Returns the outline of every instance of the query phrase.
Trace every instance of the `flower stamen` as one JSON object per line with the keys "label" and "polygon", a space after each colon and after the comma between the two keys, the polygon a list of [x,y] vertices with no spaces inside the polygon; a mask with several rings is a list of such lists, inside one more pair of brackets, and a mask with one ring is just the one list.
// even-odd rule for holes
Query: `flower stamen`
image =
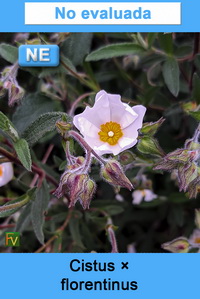
{"label": "flower stamen", "polygon": [[100,139],[101,141],[109,143],[111,145],[116,145],[118,141],[123,135],[120,124],[111,121],[101,125],[101,131],[98,132],[98,134],[100,137]]}
{"label": "flower stamen", "polygon": [[0,177],[4,176],[3,175],[3,167],[4,166],[0,165]]}

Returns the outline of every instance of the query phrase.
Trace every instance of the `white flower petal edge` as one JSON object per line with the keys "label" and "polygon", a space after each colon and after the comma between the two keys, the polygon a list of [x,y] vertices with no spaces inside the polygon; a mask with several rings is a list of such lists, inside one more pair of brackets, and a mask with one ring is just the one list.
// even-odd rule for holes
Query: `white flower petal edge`
{"label": "white flower petal edge", "polygon": [[133,204],[137,204],[137,205],[141,203],[144,198],[144,201],[149,202],[156,198],[157,198],[157,196],[152,190],[148,189],[143,189],[145,190],[135,190],[132,194],[133,201],[132,202]]}
{"label": "white flower petal edge", "polygon": [[[75,116],[74,117],[73,122],[75,126],[80,132],[83,136],[85,140],[95,152],[99,155],[107,154],[111,154],[116,155],[125,150],[132,147],[137,143],[138,131],[142,126],[143,119],[146,109],[144,106],[140,105],[135,106],[131,108],[129,105],[122,102],[120,95],[112,94],[108,94],[103,90],[98,92],[95,98],[95,103],[92,108],[88,107],[81,113]],[[119,139],[116,144],[112,145],[107,142],[101,140],[99,134],[98,134],[101,130],[101,126],[110,122],[114,122],[120,125],[123,135]]]}
{"label": "white flower petal edge", "polygon": [[12,180],[14,174],[13,169],[12,163],[11,162],[8,162],[0,164],[1,169],[0,182],[0,187],[4,186],[5,185],[10,181]]}

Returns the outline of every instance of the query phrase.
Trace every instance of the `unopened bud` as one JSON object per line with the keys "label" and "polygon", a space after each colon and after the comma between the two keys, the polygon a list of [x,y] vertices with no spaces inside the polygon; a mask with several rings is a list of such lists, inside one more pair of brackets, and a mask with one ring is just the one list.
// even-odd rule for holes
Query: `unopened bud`
{"label": "unopened bud", "polygon": [[163,156],[164,154],[163,150],[161,148],[158,143],[158,141],[154,138],[149,136],[146,136],[142,137],[137,146],[137,148],[141,153],[150,155]]}
{"label": "unopened bud", "polygon": [[4,87],[2,82],[0,80],[0,97],[3,97],[5,95],[6,91],[6,89]]}
{"label": "unopened bud", "polygon": [[193,141],[193,139],[187,139],[185,143],[185,148],[189,150],[196,150],[200,149],[200,144],[196,142]]}
{"label": "unopened bud", "polygon": [[199,167],[198,169],[198,173],[197,177],[193,180],[191,182],[188,187],[188,191],[190,199],[191,198],[196,198],[198,194],[200,191],[200,178]]}
{"label": "unopened bud", "polygon": [[69,198],[70,204],[69,202],[69,207],[73,207],[79,198],[79,197],[84,190],[85,188],[85,184],[88,180],[89,178],[87,174],[71,174],[69,178]]}
{"label": "unopened bud", "polygon": [[179,163],[194,161],[196,158],[198,154],[198,151],[196,150],[189,151],[189,150],[182,149],[178,149],[173,152],[168,154],[165,158],[166,159],[169,161],[173,161]]}
{"label": "unopened bud", "polygon": [[70,129],[71,131],[71,124],[61,120],[56,122],[56,127],[59,133],[63,136],[65,135],[65,133],[69,131]]}
{"label": "unopened bud", "polygon": [[133,162],[136,158],[136,156],[130,151],[127,150],[123,152],[119,155],[120,163],[123,165],[127,165]]}
{"label": "unopened bud", "polygon": [[66,195],[69,201],[69,207],[73,207],[79,198],[81,193],[84,191],[85,184],[88,180],[89,178],[87,174],[81,174],[71,173],[67,171],[61,176],[61,177],[59,186],[54,193],[55,196],[59,198],[63,196],[64,195]]}
{"label": "unopened bud", "polygon": [[196,110],[197,106],[197,105],[196,101],[192,101],[184,103],[182,105],[183,110],[187,113],[190,113],[188,112],[192,111]]}
{"label": "unopened bud", "polygon": [[89,206],[92,198],[94,194],[96,189],[96,185],[94,181],[90,179],[85,183],[85,184],[83,192],[80,195],[80,202],[84,210],[85,209],[89,209]]}
{"label": "unopened bud", "polygon": [[200,209],[196,209],[195,212],[195,223],[197,228],[200,229]]}
{"label": "unopened bud", "polygon": [[189,251],[190,245],[190,244],[186,238],[182,237],[178,238],[173,240],[173,241],[166,243],[163,244],[162,247],[164,249],[174,253],[187,253]]}
{"label": "unopened bud", "polygon": [[140,129],[140,132],[145,135],[151,135],[151,136],[155,135],[155,134],[159,128],[163,123],[165,120],[164,118],[160,118],[159,120],[155,122],[145,123],[143,125],[142,129]]}
{"label": "unopened bud", "polygon": [[102,176],[108,183],[122,187],[126,188],[130,190],[134,187],[132,185],[131,183],[124,173],[119,162],[113,159],[114,160],[109,160],[102,168],[102,173],[101,171]]}
{"label": "unopened bud", "polygon": [[182,191],[186,192],[187,189],[189,185],[197,176],[198,171],[197,170],[197,166],[194,162],[192,163],[181,164],[178,168],[178,177],[180,184],[180,191]]}
{"label": "unopened bud", "polygon": [[17,102],[21,99],[22,99],[25,93],[24,89],[17,85],[13,84],[12,85],[10,89],[9,87],[9,106],[11,106],[16,102]]}
{"label": "unopened bud", "polygon": [[80,165],[83,165],[85,162],[85,158],[81,156],[80,156],[76,158],[76,163]]}

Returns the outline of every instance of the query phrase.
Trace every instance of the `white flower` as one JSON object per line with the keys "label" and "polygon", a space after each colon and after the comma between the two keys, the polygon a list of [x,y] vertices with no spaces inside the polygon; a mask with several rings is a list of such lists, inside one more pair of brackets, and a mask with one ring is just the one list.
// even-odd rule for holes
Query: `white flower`
{"label": "white flower", "polygon": [[144,201],[148,202],[153,200],[153,199],[157,198],[157,195],[153,193],[153,191],[149,189],[145,189],[141,190],[135,190],[132,194],[133,199],[132,203],[135,204],[140,204],[144,198]]}
{"label": "white flower", "polygon": [[81,133],[85,140],[98,155],[108,154],[110,153],[116,155],[125,150],[132,147],[137,143],[138,131],[142,126],[142,122],[146,109],[143,105],[138,105],[131,108],[128,104],[122,103],[120,95],[108,94],[103,90],[97,93],[94,106],[91,108],[87,106],[83,113],[79,114],[74,117],[73,122],[76,127]]}
{"label": "white flower", "polygon": [[0,164],[0,187],[1,187],[5,185],[10,181],[12,180],[14,172],[13,174],[13,167],[11,162],[7,162],[5,163]]}
{"label": "white flower", "polygon": [[200,246],[200,229],[194,229],[194,230],[193,232],[189,238],[189,242],[193,245],[195,245]]}
{"label": "white flower", "polygon": [[116,194],[115,199],[120,202],[123,202],[124,201],[124,197],[120,194],[118,194],[120,193]]}

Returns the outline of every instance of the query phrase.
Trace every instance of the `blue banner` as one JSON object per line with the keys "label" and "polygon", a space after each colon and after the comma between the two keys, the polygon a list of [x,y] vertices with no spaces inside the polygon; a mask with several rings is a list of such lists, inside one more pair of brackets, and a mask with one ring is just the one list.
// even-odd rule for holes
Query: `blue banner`
{"label": "blue banner", "polygon": [[146,298],[165,299],[177,297],[182,299],[197,298],[199,291],[199,273],[198,266],[200,261],[198,254],[92,254],[0,254],[0,261],[3,275],[1,275],[1,294],[8,298],[19,298],[24,299],[46,298],[50,299],[61,298],[93,298],[128,298],[133,298],[142,299]]}
{"label": "blue banner", "polygon": [[155,1],[129,1],[131,0],[123,1],[116,0],[114,1],[61,1],[54,1],[48,0],[39,1],[21,0],[16,4],[16,0],[10,0],[2,2],[1,7],[0,32],[59,32],[102,32],[134,32],[138,31],[143,32],[195,32],[199,31],[199,1],[195,0],[191,2],[190,0],[178,1]]}

